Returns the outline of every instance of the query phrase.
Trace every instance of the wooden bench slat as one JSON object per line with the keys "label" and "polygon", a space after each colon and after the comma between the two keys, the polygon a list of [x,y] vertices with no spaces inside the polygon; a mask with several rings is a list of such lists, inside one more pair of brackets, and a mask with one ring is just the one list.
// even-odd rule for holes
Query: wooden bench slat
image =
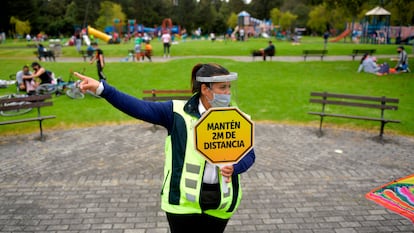
{"label": "wooden bench slat", "polygon": [[28,102],[35,101],[43,101],[49,99],[53,98],[52,97],[50,94],[47,94],[43,95],[34,95],[22,97],[4,98],[0,98],[0,104],[3,103],[13,102],[28,101]]}
{"label": "wooden bench slat", "polygon": [[376,104],[357,102],[353,102],[341,101],[331,100],[311,99],[310,98],[310,102],[313,103],[317,103],[331,105],[351,106],[357,107],[361,107],[377,109],[397,110],[399,106],[389,105]]}
{"label": "wooden bench slat", "polygon": [[5,111],[21,109],[34,108],[36,108],[48,106],[52,106],[54,104],[51,102],[32,102],[34,103],[28,102],[23,102],[25,103],[13,105],[0,106],[0,111]]}
{"label": "wooden bench slat", "polygon": [[[47,106],[52,106],[53,102],[48,101],[44,101],[44,100],[51,99],[53,97],[49,94],[45,95],[36,95],[21,97],[17,97],[0,99],[0,110],[3,111],[22,109],[33,108],[37,108]],[[13,103],[19,103],[17,104],[11,104]]]}
{"label": "wooden bench slat", "polygon": [[0,125],[5,125],[10,124],[21,123],[35,121],[39,121],[47,119],[52,119],[57,117],[53,115],[49,115],[51,116],[44,116],[29,118],[18,119],[14,120],[2,121],[1,120]]}
{"label": "wooden bench slat", "polygon": [[311,92],[311,96],[323,97],[342,98],[357,100],[376,101],[382,101],[394,103],[399,103],[399,99],[395,98],[391,98],[383,96],[381,97],[356,95],[344,94],[331,93],[317,92]]}
{"label": "wooden bench slat", "polygon": [[336,117],[348,118],[355,119],[367,120],[378,121],[392,122],[396,123],[400,123],[400,121],[398,120],[394,120],[381,118],[377,118],[361,116],[350,115],[338,114],[329,113],[317,112],[308,112],[308,114],[317,115],[327,117],[327,116]]}

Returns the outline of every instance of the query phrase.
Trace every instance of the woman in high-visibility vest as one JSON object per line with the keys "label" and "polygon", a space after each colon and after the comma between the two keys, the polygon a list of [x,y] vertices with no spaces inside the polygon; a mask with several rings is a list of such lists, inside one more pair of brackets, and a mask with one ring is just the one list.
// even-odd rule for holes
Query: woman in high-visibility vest
{"label": "woman in high-visibility vest", "polygon": [[116,108],[133,117],[147,122],[164,126],[168,132],[165,149],[164,179],[161,194],[161,207],[166,213],[170,228],[172,233],[200,232],[219,233],[223,232],[229,220],[239,206],[242,195],[240,181],[240,174],[248,170],[253,164],[255,160],[255,154],[253,148],[236,164],[219,167],[210,163],[195,150],[194,139],[194,125],[204,112],[213,107],[229,107],[231,102],[231,85],[237,78],[237,73],[231,73],[218,64],[199,64],[193,67],[191,81],[193,96],[187,101],[172,100],[159,103],[141,100],[121,92],[108,84],[104,80],[98,81],[75,72],[75,75],[81,79],[80,87],[82,91],[91,91],[104,98]]}

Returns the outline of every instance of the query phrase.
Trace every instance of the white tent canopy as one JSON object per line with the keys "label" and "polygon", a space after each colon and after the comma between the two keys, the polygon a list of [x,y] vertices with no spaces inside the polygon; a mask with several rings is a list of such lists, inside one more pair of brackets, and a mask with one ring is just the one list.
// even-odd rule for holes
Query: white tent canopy
{"label": "white tent canopy", "polygon": [[392,14],[383,8],[378,6],[373,9],[369,11],[365,14],[366,16],[373,15],[390,15]]}

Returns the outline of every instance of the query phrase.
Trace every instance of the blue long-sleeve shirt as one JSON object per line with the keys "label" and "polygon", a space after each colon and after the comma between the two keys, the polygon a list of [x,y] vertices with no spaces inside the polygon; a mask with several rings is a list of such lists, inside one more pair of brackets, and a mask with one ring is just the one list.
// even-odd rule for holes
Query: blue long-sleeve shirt
{"label": "blue long-sleeve shirt", "polygon": [[[159,102],[145,101],[121,92],[117,90],[103,81],[104,89],[101,95],[103,97],[116,108],[130,116],[147,122],[165,127],[170,135],[173,124],[173,102],[171,101]],[[236,164],[233,165],[234,169],[234,174],[239,174],[248,170],[253,164],[255,160],[255,154],[253,148]],[[189,102],[193,100],[193,103],[187,104],[187,107],[191,108],[193,115],[200,117],[198,110],[198,100],[197,96],[194,96]]]}

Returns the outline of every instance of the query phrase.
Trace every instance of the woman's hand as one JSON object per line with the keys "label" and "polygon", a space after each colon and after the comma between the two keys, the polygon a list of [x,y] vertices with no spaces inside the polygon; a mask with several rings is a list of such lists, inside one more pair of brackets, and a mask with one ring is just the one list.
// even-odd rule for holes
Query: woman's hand
{"label": "woman's hand", "polygon": [[234,171],[233,165],[226,165],[228,166],[224,166],[220,168],[221,172],[221,175],[227,179],[224,180],[228,183],[231,182],[231,177]]}
{"label": "woman's hand", "polygon": [[75,73],[73,74],[81,80],[81,82],[79,85],[80,90],[83,92],[90,91],[94,93],[96,93],[96,91],[100,83],[100,82],[94,79],[81,74],[77,72],[73,72]]}

